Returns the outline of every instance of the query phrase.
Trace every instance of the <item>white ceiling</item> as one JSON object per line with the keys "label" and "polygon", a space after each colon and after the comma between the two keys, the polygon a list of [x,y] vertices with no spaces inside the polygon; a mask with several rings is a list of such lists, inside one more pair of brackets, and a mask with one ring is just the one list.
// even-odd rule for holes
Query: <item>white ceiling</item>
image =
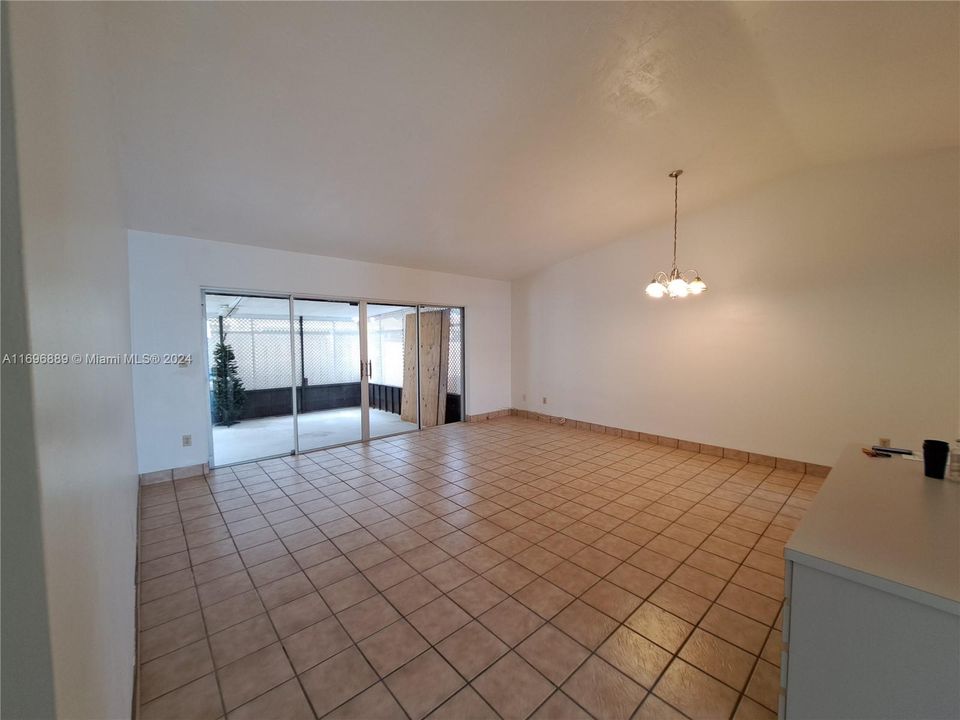
{"label": "white ceiling", "polygon": [[958,145],[960,71],[958,3],[109,3],[109,20],[116,46],[122,168],[130,228],[496,278],[515,278],[568,256],[625,237],[672,214],[672,188],[666,172],[682,166],[681,213],[709,204],[763,181],[806,166]]}

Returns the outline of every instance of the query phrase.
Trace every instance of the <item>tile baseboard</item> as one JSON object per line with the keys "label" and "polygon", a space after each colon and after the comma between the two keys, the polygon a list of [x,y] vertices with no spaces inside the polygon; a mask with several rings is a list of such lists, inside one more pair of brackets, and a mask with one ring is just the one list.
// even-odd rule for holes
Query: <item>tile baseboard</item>
{"label": "tile baseboard", "polygon": [[483,414],[468,416],[468,422],[479,422],[509,415],[553,424],[566,425],[582,430],[600,433],[621,438],[640,441],[688,451],[770,467],[785,471],[801,473],[825,478],[832,468],[827,466],[791,459],[772,456],[739,449],[721,447],[688,440],[663,436],[550,415],[538,412],[512,408]]}
{"label": "tile baseboard", "polygon": [[466,416],[466,422],[480,422],[514,414],[514,409],[501,409],[499,410]]}
{"label": "tile baseboard", "polygon": [[139,484],[142,486],[194,477],[201,477],[206,475],[209,471],[208,465],[205,463],[164,470],[139,474]]}

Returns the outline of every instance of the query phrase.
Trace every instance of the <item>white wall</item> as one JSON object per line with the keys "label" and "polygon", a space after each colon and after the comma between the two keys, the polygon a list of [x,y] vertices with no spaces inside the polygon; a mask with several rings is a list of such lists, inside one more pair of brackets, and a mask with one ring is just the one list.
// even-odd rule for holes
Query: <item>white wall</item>
{"label": "white wall", "polygon": [[[897,157],[866,163],[816,169],[763,185],[739,199],[697,214],[683,213],[683,186],[711,181],[691,167],[681,180],[679,264],[698,268],[711,289],[705,296],[680,301],[650,300],[643,291],[656,269],[670,270],[672,227],[663,226],[555,265],[514,284],[512,298],[513,406],[608,425],[829,465],[845,444],[891,437],[895,444],[917,448],[924,437],[951,439],[957,436],[960,407],[958,224],[958,152],[954,149],[909,158]],[[665,177],[663,197],[644,201],[671,203],[669,180]]]}
{"label": "white wall", "polygon": [[[457,305],[466,306],[466,412],[474,414],[510,407],[510,284],[505,282],[182,237],[129,231],[132,340],[134,353],[191,353],[195,361],[190,367],[164,366],[139,366],[134,368],[134,395],[140,473],[207,462],[209,412],[204,359],[204,335],[200,288],[220,288]],[[193,447],[182,448],[181,435],[192,434]]]}
{"label": "white wall", "polygon": [[[0,618],[2,654],[0,661],[0,717],[25,718],[55,716],[55,708],[47,597],[44,569],[41,504],[34,421],[31,366],[4,362],[0,368],[2,399],[0,406],[0,452],[3,468],[0,538],[2,577],[0,584]],[[19,181],[17,172],[15,127],[12,98],[8,12],[10,3],[0,4],[0,44],[2,81],[0,85],[0,132],[3,136],[0,189],[0,245],[2,249],[0,291],[2,354],[30,353],[24,282],[23,253],[20,219]]]}
{"label": "white wall", "polygon": [[[10,8],[14,109],[16,122],[24,270],[30,350],[35,353],[129,353],[130,335],[126,240],[121,210],[111,80],[101,3],[11,3]],[[45,572],[57,716],[68,718],[129,718],[133,688],[135,532],[137,489],[131,372],[129,366],[33,365],[34,434],[36,439]],[[4,484],[22,479],[4,476]]]}

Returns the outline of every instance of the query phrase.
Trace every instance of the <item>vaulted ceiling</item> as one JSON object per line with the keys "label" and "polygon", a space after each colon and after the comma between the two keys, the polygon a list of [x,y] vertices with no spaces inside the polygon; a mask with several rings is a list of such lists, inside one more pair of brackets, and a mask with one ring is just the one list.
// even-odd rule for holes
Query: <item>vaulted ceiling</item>
{"label": "vaulted ceiling", "polygon": [[704,206],[802,167],[958,145],[960,70],[957,3],[137,3],[111,3],[107,14],[115,47],[122,172],[130,228],[496,278],[514,278],[593,247],[624,238],[673,214],[670,170],[682,166],[682,211]]}

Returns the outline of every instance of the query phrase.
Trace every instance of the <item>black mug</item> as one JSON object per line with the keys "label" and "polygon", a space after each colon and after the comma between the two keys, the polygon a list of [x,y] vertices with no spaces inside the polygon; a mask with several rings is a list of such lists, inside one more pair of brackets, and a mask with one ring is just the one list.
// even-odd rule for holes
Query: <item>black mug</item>
{"label": "black mug", "polygon": [[947,442],[938,440],[925,440],[923,443],[924,467],[925,475],[930,478],[939,479],[944,479],[947,460],[949,453],[949,445]]}

